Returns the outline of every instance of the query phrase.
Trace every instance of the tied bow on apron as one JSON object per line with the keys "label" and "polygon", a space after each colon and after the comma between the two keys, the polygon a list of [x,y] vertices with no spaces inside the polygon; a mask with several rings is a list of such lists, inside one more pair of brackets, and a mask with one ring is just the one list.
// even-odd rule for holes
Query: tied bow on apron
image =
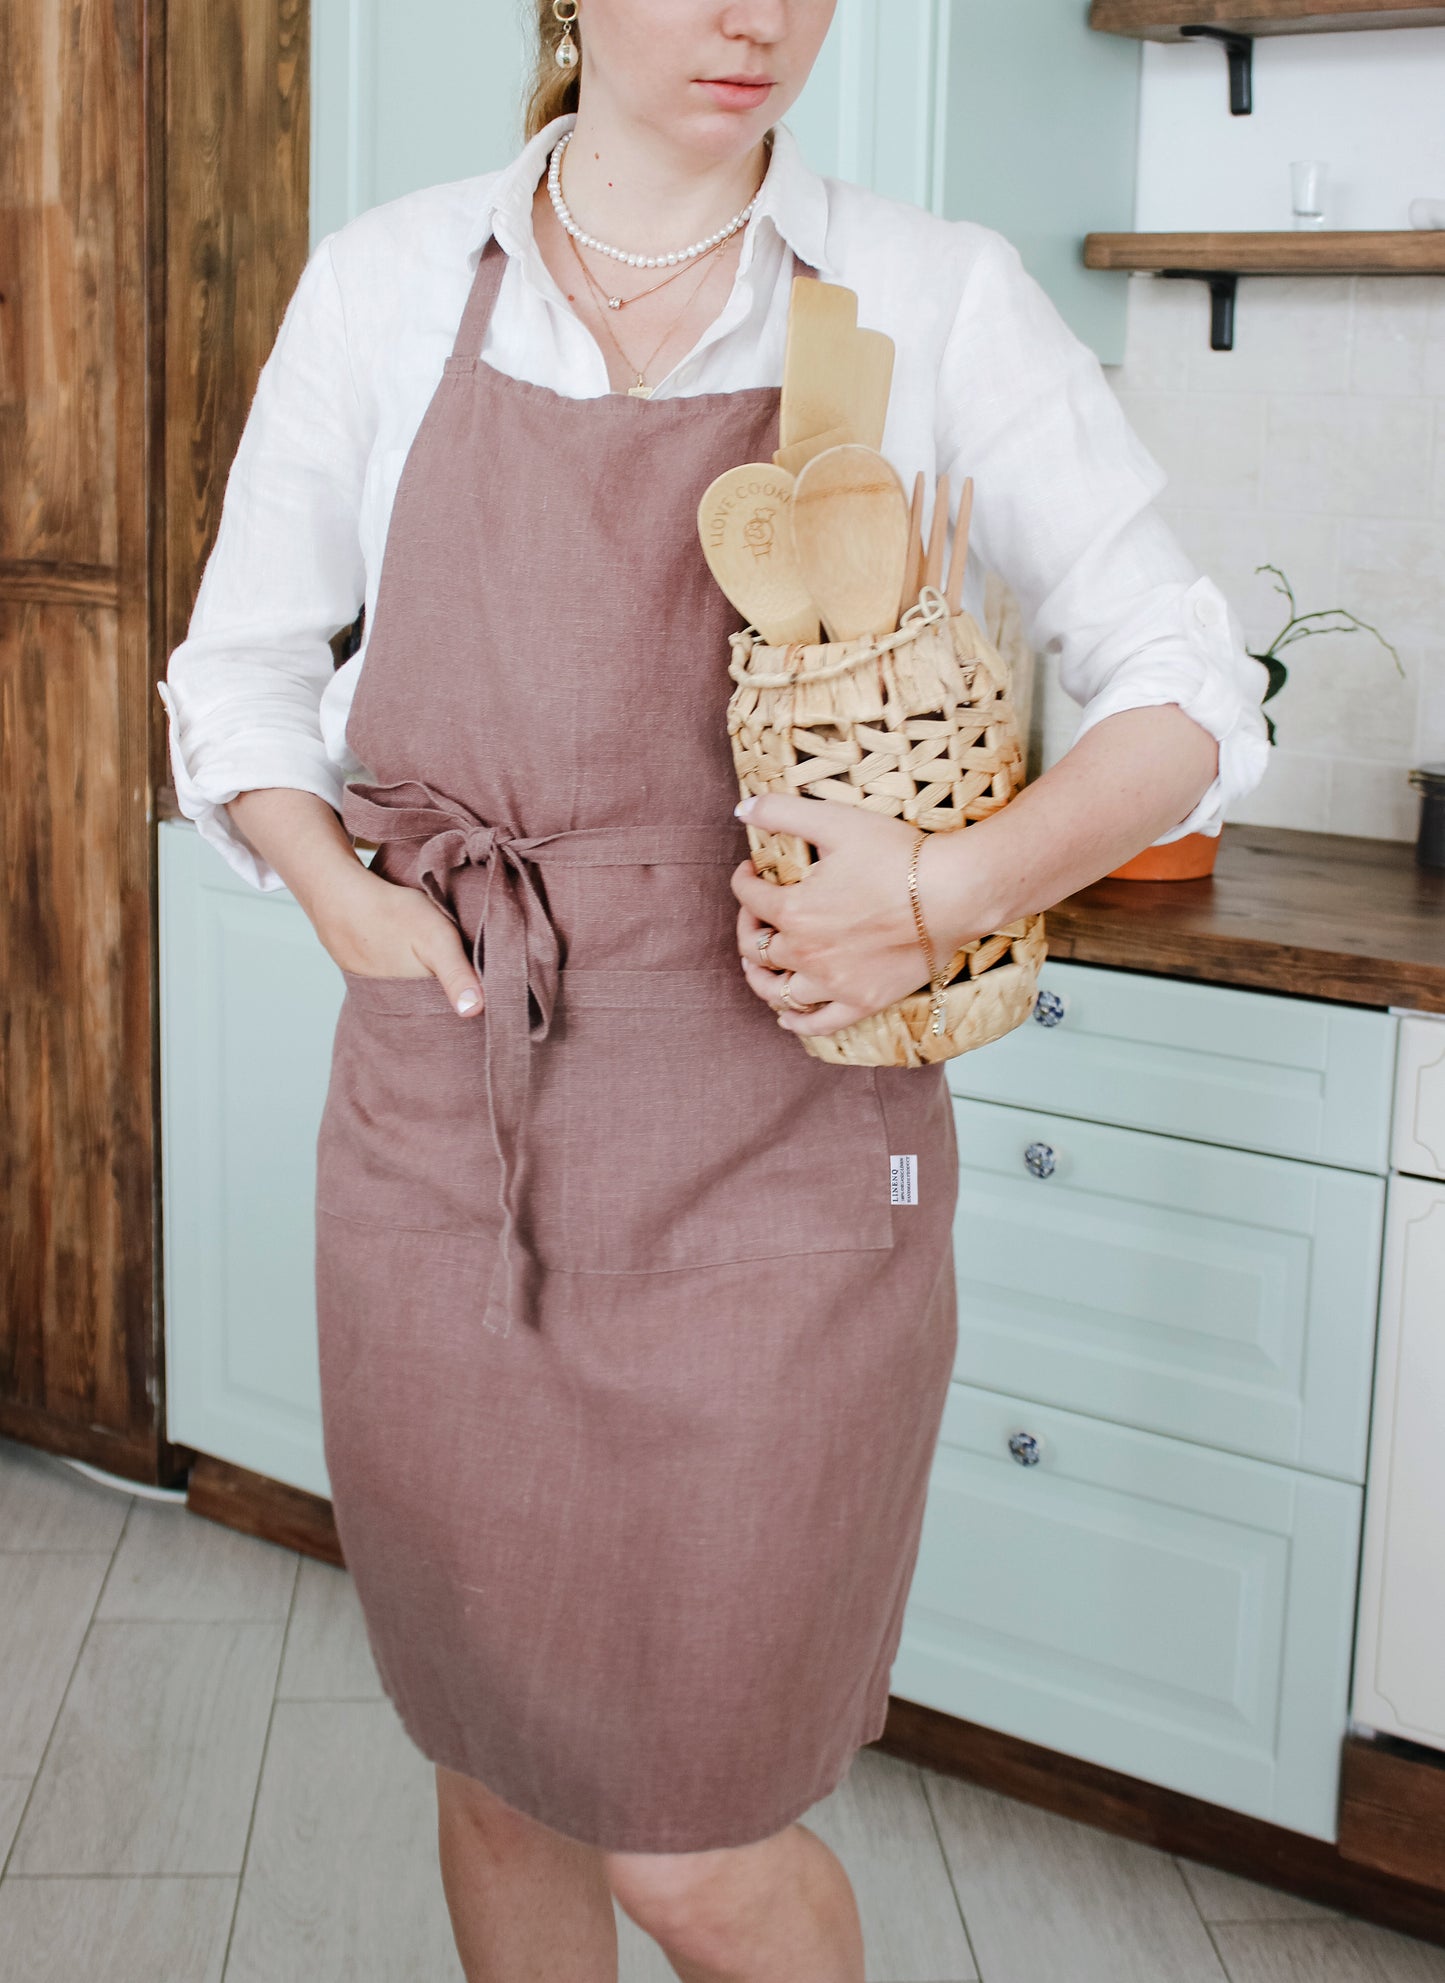
{"label": "tied bow on apron", "polygon": [[[396,841],[421,842],[412,855],[416,884],[461,928],[453,898],[457,871],[470,867],[485,871],[486,881],[470,953],[484,992],[485,1080],[493,1140],[502,1173],[498,1199],[502,1222],[499,1257],[488,1292],[483,1325],[506,1335],[514,1312],[525,1307],[530,1249],[518,1220],[518,1156],[530,1081],[530,1042],[548,1037],[557,994],[560,952],[557,935],[532,865],[547,844],[577,837],[567,833],[527,839],[476,819],[466,808],[417,781],[390,786],[350,784],[343,793],[342,819],[351,836],[380,844]],[[529,993],[539,1016],[531,1019]]]}
{"label": "tied bow on apron", "polygon": [[[656,864],[732,865],[747,848],[742,826],[640,826],[578,829],[527,838],[479,819],[462,804],[417,780],[392,784],[349,784],[343,791],[341,818],[351,837],[378,844],[407,843],[406,880],[424,891],[466,935],[456,900],[461,876],[471,869],[485,874],[470,952],[484,993],[485,1081],[493,1141],[500,1165],[501,1245],[482,1318],[485,1327],[507,1336],[514,1313],[528,1315],[531,1276],[536,1264],[522,1209],[518,1179],[531,1073],[531,1045],[549,1037],[560,984],[560,941],[534,870],[549,861],[572,866],[620,867]],[[472,914],[472,891],[467,889],[465,908]]]}

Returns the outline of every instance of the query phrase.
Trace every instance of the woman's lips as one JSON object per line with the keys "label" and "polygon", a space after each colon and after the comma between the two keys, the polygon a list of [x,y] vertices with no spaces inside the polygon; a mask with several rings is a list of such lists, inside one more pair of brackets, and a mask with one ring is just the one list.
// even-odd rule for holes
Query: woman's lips
{"label": "woman's lips", "polygon": [[727,108],[754,109],[765,101],[775,85],[770,79],[749,80],[731,78],[722,80],[701,79],[701,86],[710,93],[719,104]]}

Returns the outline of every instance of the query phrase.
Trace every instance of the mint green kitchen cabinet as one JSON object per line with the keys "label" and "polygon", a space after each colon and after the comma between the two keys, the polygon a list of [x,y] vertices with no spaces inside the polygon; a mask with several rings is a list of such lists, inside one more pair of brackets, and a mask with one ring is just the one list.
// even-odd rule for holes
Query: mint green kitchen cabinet
{"label": "mint green kitchen cabinet", "polygon": [[1359,1483],[1364,1481],[1385,1185],[1380,1177],[1019,1108],[954,1099],[961,1167],[956,1248],[969,1276],[959,1318],[958,1375],[968,1381]]}
{"label": "mint green kitchen cabinet", "polygon": [[950,1087],[957,1095],[1049,1109],[1053,1112],[1384,1174],[1388,1160],[1396,1021],[1384,1011],[1050,959],[1045,960],[1032,1019],[983,1051],[948,1062]]}
{"label": "mint green kitchen cabinet", "polygon": [[1346,1734],[1398,1025],[1392,1013],[1048,959],[1030,1020],[1000,1041],[946,1063],[961,1157],[955,1252],[959,1291],[959,1349],[892,1690],[901,1697],[1324,1839],[1335,1839],[1341,1741]]}
{"label": "mint green kitchen cabinet", "polygon": [[1359,1724],[1445,1751],[1445,1401],[1445,1016],[1402,1015],[1396,1083],[1397,1102],[1386,1223],[1386,1243],[1362,1562],[1353,1710]]}
{"label": "mint green kitchen cabinet", "polygon": [[950,1388],[901,1643],[890,1681],[892,1693],[1028,1740],[1322,1838],[1334,1838],[1339,1748],[1345,1724],[1361,1496],[1359,1487],[1044,1406],[1035,1401],[955,1383]]}
{"label": "mint green kitchen cabinet", "polygon": [[315,1147],[343,981],[289,890],[257,892],[186,824],[165,821],[158,828],[163,1222],[167,1437],[182,1444],[321,1496],[330,1496],[322,1446],[313,1274]]}
{"label": "mint green kitchen cabinet", "polygon": [[[842,0],[809,85],[786,118],[816,168],[952,218],[975,219],[1006,234],[1074,329],[1108,364],[1122,361],[1128,276],[1083,268],[1082,239],[1089,229],[1129,230],[1133,224],[1141,45],[1091,32],[1080,0]],[[525,9],[515,0],[422,0],[404,10],[377,0],[314,0],[312,20],[312,243],[364,208],[423,186],[494,169],[513,156],[521,140],[520,99],[530,58]]]}

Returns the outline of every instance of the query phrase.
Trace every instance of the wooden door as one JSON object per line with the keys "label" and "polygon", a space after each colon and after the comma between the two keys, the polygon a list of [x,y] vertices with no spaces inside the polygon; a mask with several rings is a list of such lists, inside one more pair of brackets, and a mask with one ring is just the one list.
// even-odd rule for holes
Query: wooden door
{"label": "wooden door", "polygon": [[156,1265],[157,1207],[154,788],[166,780],[164,713],[153,686],[187,622],[244,413],[305,252],[309,117],[305,0],[12,0],[0,13],[0,436],[0,840],[7,868],[0,908],[0,1144],[4,1277],[0,1314],[0,1431],[142,1481],[173,1477],[178,1459],[162,1433],[163,1358]]}
{"label": "wooden door", "polygon": [[0,708],[0,835],[7,875],[0,901],[0,1171],[4,1188],[5,1278],[0,1320],[0,1431],[139,1477],[154,1472],[150,911],[147,776],[146,210],[143,0],[10,0],[0,32],[0,173],[7,203],[0,211]]}

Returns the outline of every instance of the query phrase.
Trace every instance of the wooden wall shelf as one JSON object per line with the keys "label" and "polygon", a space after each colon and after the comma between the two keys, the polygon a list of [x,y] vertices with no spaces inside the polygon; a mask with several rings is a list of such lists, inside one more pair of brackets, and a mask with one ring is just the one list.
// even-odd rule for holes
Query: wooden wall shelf
{"label": "wooden wall shelf", "polygon": [[1330,0],[1093,0],[1089,25],[1101,31],[1161,41],[1181,40],[1184,26],[1209,26],[1252,37],[1273,35],[1445,25],[1445,6],[1434,0]]}
{"label": "wooden wall shelf", "polygon": [[1249,116],[1253,107],[1253,47],[1256,37],[1266,36],[1445,25],[1445,6],[1438,0],[1379,0],[1377,5],[1368,0],[1092,0],[1089,25],[1096,30],[1158,41],[1205,40],[1219,43],[1227,55],[1231,114]]}
{"label": "wooden wall shelf", "polygon": [[1254,233],[1091,233],[1085,237],[1083,260],[1089,268],[1143,272],[1206,281],[1211,291],[1211,349],[1233,350],[1238,279],[1244,275],[1343,274],[1381,276],[1445,274],[1445,230],[1397,230],[1293,231]]}
{"label": "wooden wall shelf", "polygon": [[1091,233],[1085,238],[1084,261],[1089,268],[1131,271],[1286,275],[1297,274],[1420,275],[1445,273],[1445,230],[1370,230],[1189,233]]}

